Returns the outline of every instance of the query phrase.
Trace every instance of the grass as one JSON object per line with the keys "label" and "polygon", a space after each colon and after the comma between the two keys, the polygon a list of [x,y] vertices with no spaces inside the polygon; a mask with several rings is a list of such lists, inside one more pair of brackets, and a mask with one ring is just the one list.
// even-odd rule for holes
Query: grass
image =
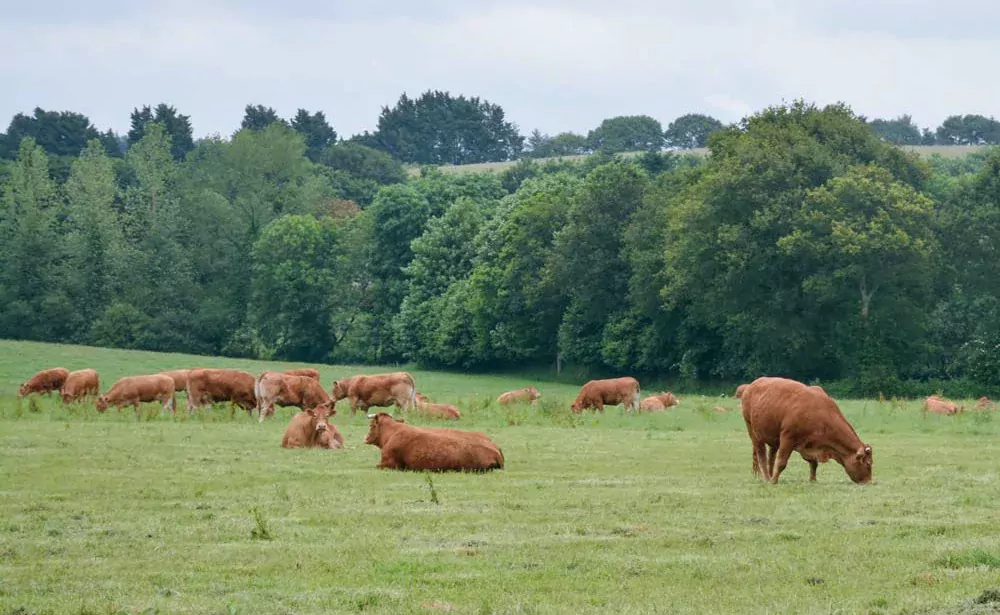
{"label": "grass", "polygon": [[[485,377],[413,371],[421,392],[463,409],[458,427],[485,431],[504,449],[506,470],[483,475],[378,472],[378,450],[362,443],[368,421],[341,408],[334,420],[346,439],[344,451],[283,450],[279,443],[292,408],[263,424],[222,407],[192,416],[158,414],[152,404],[141,422],[129,411],[97,414],[89,404],[64,408],[54,399],[15,401],[16,384],[43,366],[95,367],[106,390],[116,376],[194,365],[229,365],[256,371],[284,364],[9,342],[0,342],[0,613],[601,613],[882,613],[993,612],[1000,585],[1000,536],[996,531],[1000,482],[1000,418],[994,415],[922,416],[916,402],[838,401],[875,454],[875,485],[856,487],[833,461],[820,467],[818,483],[808,483],[808,466],[795,455],[777,487],[750,477],[749,445],[739,413],[714,413],[714,405],[736,408],[735,400],[685,395],[682,405],[666,413],[630,417],[611,407],[603,416],[569,414],[574,386],[541,383],[543,405],[500,408],[489,402],[503,390],[529,384],[512,376]],[[359,371],[346,366],[319,366],[327,389],[332,378]]]}

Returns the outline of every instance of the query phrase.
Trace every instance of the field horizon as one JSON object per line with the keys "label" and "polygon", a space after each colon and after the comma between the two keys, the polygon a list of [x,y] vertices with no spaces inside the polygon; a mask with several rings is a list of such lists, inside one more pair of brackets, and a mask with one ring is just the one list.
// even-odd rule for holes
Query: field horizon
{"label": "field horizon", "polygon": [[[995,413],[966,412],[954,417],[922,414],[915,400],[836,400],[863,440],[874,448],[874,485],[855,486],[835,461],[820,466],[817,483],[808,483],[808,466],[795,454],[777,486],[750,476],[750,446],[735,398],[674,392],[684,401],[668,412],[627,416],[619,406],[600,414],[571,415],[568,406],[579,387],[508,374],[492,376],[412,370],[419,390],[464,412],[457,424],[407,415],[408,423],[485,431],[505,451],[506,469],[483,475],[377,471],[378,450],[362,442],[369,421],[341,403],[333,420],[346,438],[343,451],[284,450],[279,441],[294,408],[279,409],[265,424],[223,406],[188,416],[182,400],[174,417],[149,405],[140,422],[130,410],[98,414],[91,404],[64,406],[55,398],[15,399],[17,384],[42,367],[96,368],[104,391],[119,376],[201,365],[244,369],[289,368],[305,364],[0,341],[0,614],[67,613],[591,613],[606,612],[737,613],[1000,613],[1000,540],[995,531],[1000,490],[1000,422]],[[495,406],[497,393],[536,383],[543,395],[540,405]],[[334,378],[386,367],[316,365],[327,390]]]}

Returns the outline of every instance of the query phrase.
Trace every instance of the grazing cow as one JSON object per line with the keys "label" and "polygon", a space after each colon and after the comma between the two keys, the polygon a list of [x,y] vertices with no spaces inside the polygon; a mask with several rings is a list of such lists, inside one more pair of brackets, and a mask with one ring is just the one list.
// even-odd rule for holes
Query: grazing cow
{"label": "grazing cow", "polygon": [[623,404],[627,412],[635,411],[639,404],[639,382],[633,377],[623,377],[614,379],[592,380],[583,385],[576,399],[571,406],[573,413],[579,413],[588,408],[596,408],[599,412],[604,412],[604,405],[616,405]]}
{"label": "grazing cow", "polygon": [[749,384],[741,396],[742,411],[753,449],[753,472],[776,484],[786,466],[791,453],[796,450],[810,465],[810,480],[815,481],[818,463],[833,459],[842,465],[850,478],[856,483],[870,483],[872,475],[872,447],[861,440],[834,401],[820,389],[789,379],[769,377],[761,377]]}
{"label": "grazing cow", "polygon": [[187,369],[183,369],[181,370],[176,370],[161,372],[162,374],[170,377],[174,380],[175,386],[175,392],[187,391],[189,374],[191,370]]}
{"label": "grazing cow", "polygon": [[364,442],[381,448],[381,460],[377,468],[386,469],[444,471],[486,471],[504,468],[504,459],[501,449],[484,434],[448,429],[422,428],[406,424],[402,419],[395,419],[389,414],[380,412],[368,416],[371,420],[369,430]]}
{"label": "grazing cow", "polygon": [[403,412],[413,409],[416,404],[416,390],[412,376],[406,372],[395,372],[386,374],[370,375],[358,375],[337,381],[333,384],[333,398],[337,401],[345,398],[349,399],[352,415],[358,410],[366,411],[370,406],[384,407],[394,405]]}
{"label": "grazing cow", "polygon": [[60,367],[41,370],[34,375],[28,380],[20,385],[18,395],[19,399],[33,393],[51,395],[52,391],[57,391],[62,387],[70,373],[68,369]]}
{"label": "grazing cow", "polygon": [[318,381],[320,380],[320,375],[317,369],[311,368],[301,368],[288,370],[281,372],[286,375],[297,376],[302,376],[314,379]]}
{"label": "grazing cow", "polygon": [[665,411],[671,407],[679,404],[679,400],[670,392],[659,395],[647,397],[640,402],[639,407],[639,411]]}
{"label": "grazing cow", "polygon": [[249,414],[256,408],[255,379],[253,374],[240,370],[205,368],[191,369],[188,376],[187,397],[188,410],[190,412],[212,403],[229,401],[243,409]]}
{"label": "grazing cow", "polygon": [[286,448],[317,447],[321,448],[338,449],[343,448],[343,439],[337,428],[328,422],[328,417],[333,416],[337,412],[324,405],[323,405],[298,412],[291,420],[282,439],[282,447]]}
{"label": "grazing cow", "polygon": [[981,411],[996,411],[996,406],[993,401],[989,398],[984,396],[978,399],[976,410]]}
{"label": "grazing cow", "polygon": [[60,389],[60,395],[63,403],[70,403],[80,401],[88,397],[92,397],[96,398],[99,394],[100,390],[98,373],[92,369],[85,369],[76,371],[70,373]]}
{"label": "grazing cow", "polygon": [[110,405],[119,408],[130,406],[135,408],[137,419],[141,418],[140,409],[140,403],[158,401],[163,404],[163,411],[175,412],[176,402],[173,378],[162,374],[124,377],[115,382],[108,392],[98,397],[95,403],[96,409],[100,412],[105,412]]}
{"label": "grazing cow", "polygon": [[283,406],[294,406],[304,410],[322,407],[329,411],[333,408],[335,403],[326,392],[318,380],[308,376],[292,375],[271,371],[264,371],[257,378],[254,390],[260,423],[264,418],[273,414],[275,404]]}
{"label": "grazing cow", "polygon": [[417,408],[418,413],[424,416],[432,418],[438,418],[450,420],[458,420],[461,416],[460,410],[456,407],[450,404],[420,403],[418,401]]}
{"label": "grazing cow", "polygon": [[963,408],[950,401],[945,400],[937,395],[932,395],[925,398],[923,406],[923,411],[939,414],[954,415],[962,411]]}
{"label": "grazing cow", "polygon": [[535,386],[509,391],[502,394],[496,400],[498,404],[505,405],[521,402],[535,402],[540,396],[540,394]]}

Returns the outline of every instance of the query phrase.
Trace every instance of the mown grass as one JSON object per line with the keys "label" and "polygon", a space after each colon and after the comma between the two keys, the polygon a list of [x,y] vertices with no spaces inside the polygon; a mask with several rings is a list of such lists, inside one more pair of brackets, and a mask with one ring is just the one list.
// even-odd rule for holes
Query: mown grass
{"label": "mown grass", "polygon": [[[834,462],[820,467],[818,483],[809,484],[807,465],[795,457],[777,486],[764,484],[749,475],[749,445],[739,413],[714,413],[713,406],[736,407],[735,399],[689,396],[669,413],[629,417],[612,407],[603,416],[569,414],[572,386],[541,384],[544,405],[499,408],[488,401],[504,389],[530,384],[516,379],[413,372],[421,391],[463,408],[461,427],[486,431],[505,450],[506,470],[481,475],[394,473],[375,470],[379,451],[362,443],[368,421],[343,409],[334,419],[348,443],[345,451],[283,450],[279,443],[291,408],[262,425],[224,407],[195,415],[162,416],[151,406],[141,422],[129,411],[98,415],[89,404],[65,408],[53,399],[15,401],[16,384],[36,369],[56,364],[99,369],[105,389],[120,375],[199,364],[259,369],[283,364],[2,342],[0,346],[0,613],[435,613],[874,613],[991,612],[999,583],[1000,416],[972,413],[951,417],[921,415],[916,402],[841,401],[842,409],[875,452],[875,485],[856,487]],[[322,366],[324,385],[355,368]]]}

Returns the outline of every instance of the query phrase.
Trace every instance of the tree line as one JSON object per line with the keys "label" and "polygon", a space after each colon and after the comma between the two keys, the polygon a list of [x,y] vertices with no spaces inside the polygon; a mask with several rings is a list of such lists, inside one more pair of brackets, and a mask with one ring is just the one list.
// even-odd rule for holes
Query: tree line
{"label": "tree line", "polygon": [[858,394],[897,393],[946,384],[985,392],[1000,384],[1000,153],[994,149],[958,158],[919,158],[878,138],[869,123],[841,104],[822,108],[801,101],[769,108],[710,134],[708,158],[654,150],[628,159],[603,151],[578,161],[524,159],[502,173],[446,174],[429,165],[410,177],[389,153],[352,140],[338,140],[320,113],[303,112],[286,122],[265,108],[248,109],[244,124],[231,138],[190,139],[189,120],[167,106],[139,110],[124,141],[94,131],[77,154],[43,148],[44,135],[24,137],[0,173],[0,337],[165,351],[303,361],[384,364],[411,362],[432,368],[488,370],[556,367],[594,374],[627,373],[665,379],[737,382],[763,374],[789,376]]}

